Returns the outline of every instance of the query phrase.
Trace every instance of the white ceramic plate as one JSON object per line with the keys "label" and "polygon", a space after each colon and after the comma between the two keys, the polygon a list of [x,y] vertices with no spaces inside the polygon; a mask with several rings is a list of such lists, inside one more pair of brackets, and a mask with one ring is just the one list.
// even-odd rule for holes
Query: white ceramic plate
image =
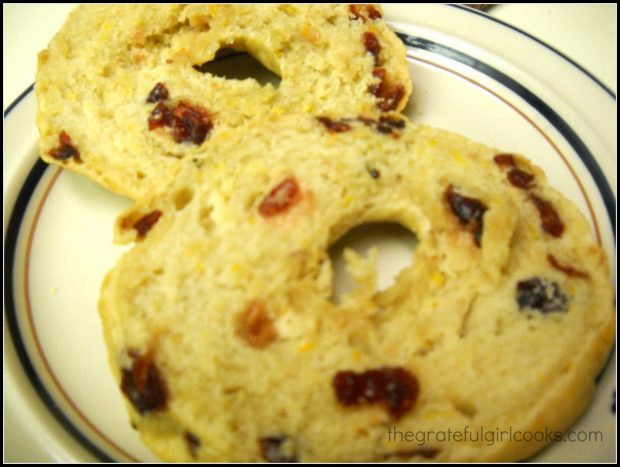
{"label": "white ceramic plate", "polygon": [[[91,460],[156,461],[130,426],[121,397],[108,367],[97,310],[99,288],[105,272],[112,267],[123,248],[112,246],[112,226],[115,216],[130,203],[75,174],[43,164],[37,157],[34,94],[31,86],[5,113],[4,180],[5,289],[5,338],[4,371],[6,443],[17,445],[34,460],[86,461]],[[408,56],[415,87],[407,112],[413,120],[445,128],[502,149],[526,154],[546,171],[551,183],[576,203],[591,224],[595,237],[615,259],[616,153],[615,96],[580,67],[538,41],[498,21],[462,8],[433,5],[407,8],[386,6],[386,15],[408,47]],[[616,360],[613,356],[600,377],[594,403],[573,429],[580,441],[557,442],[536,457],[536,461],[613,461],[615,457],[615,394]]]}

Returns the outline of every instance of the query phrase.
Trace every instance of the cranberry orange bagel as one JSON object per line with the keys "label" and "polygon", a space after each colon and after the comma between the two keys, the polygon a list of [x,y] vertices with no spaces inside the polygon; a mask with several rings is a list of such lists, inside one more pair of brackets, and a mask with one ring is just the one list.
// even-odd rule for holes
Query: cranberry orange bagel
{"label": "cranberry orange bagel", "polygon": [[[404,45],[383,21],[381,7],[368,5],[87,5],[76,8],[46,50],[40,53],[36,80],[37,122],[40,134],[40,154],[45,161],[71,169],[90,177],[111,190],[133,198],[141,198],[161,186],[179,160],[203,152],[211,137],[221,130],[238,127],[251,118],[294,111],[320,113],[337,111],[352,114],[374,115],[387,111],[403,109],[411,92],[411,83]],[[206,71],[205,64],[219,58],[215,54],[222,50],[249,52],[267,68],[281,77],[279,87],[250,78],[242,79],[228,78]]]}
{"label": "cranberry orange bagel", "polygon": [[[428,433],[488,430],[552,431],[568,429],[591,400],[595,379],[609,353],[614,334],[614,311],[606,255],[593,241],[588,224],[574,206],[548,185],[543,172],[521,156],[503,153],[447,132],[412,124],[396,113],[372,119],[291,115],[269,116],[249,123],[243,132],[222,129],[200,153],[184,159],[174,180],[162,193],[139,202],[119,217],[116,230],[120,241],[136,241],[103,282],[100,307],[111,364],[133,421],[146,444],[167,461],[513,461],[527,458],[544,446],[545,441],[498,440],[492,445],[482,440],[434,438]],[[420,241],[408,266],[387,290],[377,291],[373,250],[366,256],[345,252],[346,265],[358,285],[337,304],[332,299],[332,267],[327,249],[351,228],[374,222],[396,222],[415,233]],[[396,433],[426,433],[426,441],[403,436]]]}

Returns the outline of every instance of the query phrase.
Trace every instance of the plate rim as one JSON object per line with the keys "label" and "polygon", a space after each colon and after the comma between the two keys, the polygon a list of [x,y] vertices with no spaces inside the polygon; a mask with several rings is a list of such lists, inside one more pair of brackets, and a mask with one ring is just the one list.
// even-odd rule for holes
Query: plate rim
{"label": "plate rim", "polygon": [[[83,432],[76,428],[54,401],[53,397],[46,390],[31,362],[23,343],[20,338],[21,351],[16,341],[16,335],[20,334],[17,318],[17,309],[14,294],[14,278],[16,247],[25,212],[21,207],[27,206],[38,183],[49,166],[37,158],[18,190],[15,200],[10,209],[5,235],[5,312],[12,344],[18,355],[19,362],[31,383],[33,383],[33,376],[38,383],[31,384],[46,407],[68,433],[93,455],[105,462],[117,461],[101,450]],[[585,148],[591,158],[590,164],[581,157],[581,152],[574,147],[571,141],[562,130],[558,130],[579,157],[596,185],[606,210],[613,234],[614,248],[615,244],[616,224],[614,213],[616,202],[616,196],[609,185],[609,181],[600,167],[595,157],[565,121],[564,123]],[[551,46],[529,34],[496,18],[460,5],[449,5],[455,8],[488,19],[519,33],[531,40],[533,40],[564,59],[578,71],[584,74],[615,101],[616,97],[612,91],[584,68]],[[4,119],[34,90],[34,82],[20,94],[4,111]],[[604,181],[609,194],[603,193],[598,176]],[[598,168],[600,175],[596,176],[591,169],[591,164]],[[601,374],[607,371],[606,367],[601,370]],[[12,249],[7,247],[13,241]],[[508,78],[512,79],[500,71],[496,70]],[[545,112],[540,113],[547,119]],[[454,49],[454,51],[466,55],[462,52]],[[9,313],[9,306],[13,311]],[[24,365],[24,360],[29,363]]]}
{"label": "plate rim", "polygon": [[[38,186],[41,179],[50,167],[38,157],[20,187],[7,222],[4,241],[5,256],[4,261],[4,315],[9,333],[12,346],[16,355],[18,364],[32,387],[44,406],[65,431],[84,448],[102,462],[114,462],[115,460],[98,447],[94,442],[73,423],[56,401],[39,375],[28,352],[26,345],[23,339],[18,318],[18,308],[16,299],[15,276],[16,260],[18,252],[17,246],[26,213],[27,207]],[[32,91],[32,85],[27,92],[23,93],[15,104],[16,105]]]}
{"label": "plate rim", "polygon": [[615,93],[605,84],[590,71],[567,55],[548,43],[534,35],[501,19],[494,17],[486,13],[464,5],[456,4],[449,4],[448,6],[455,8],[491,21],[499,24],[520,34],[544,47],[557,55],[584,74],[598,85],[610,97],[615,100],[617,99],[616,93]]}

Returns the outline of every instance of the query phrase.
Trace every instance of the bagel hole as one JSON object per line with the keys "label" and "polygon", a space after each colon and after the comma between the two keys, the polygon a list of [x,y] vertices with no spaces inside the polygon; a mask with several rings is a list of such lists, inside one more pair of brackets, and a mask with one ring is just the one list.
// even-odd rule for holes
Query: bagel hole
{"label": "bagel hole", "polygon": [[228,48],[223,48],[218,50],[213,60],[192,67],[197,71],[204,74],[206,73],[226,79],[237,80],[253,79],[263,86],[270,84],[277,89],[282,81],[280,76],[267,68],[258,60],[249,53]]}
{"label": "bagel hole", "polygon": [[376,247],[377,251],[376,271],[377,275],[376,284],[376,291],[382,291],[392,286],[396,278],[401,271],[411,266],[413,261],[413,253],[419,243],[416,234],[399,224],[385,222],[362,224],[348,231],[330,247],[329,252],[333,270],[332,289],[331,301],[337,304],[342,302],[345,296],[356,288],[357,284],[347,268],[344,256],[345,250],[350,249],[367,259],[370,248]]}

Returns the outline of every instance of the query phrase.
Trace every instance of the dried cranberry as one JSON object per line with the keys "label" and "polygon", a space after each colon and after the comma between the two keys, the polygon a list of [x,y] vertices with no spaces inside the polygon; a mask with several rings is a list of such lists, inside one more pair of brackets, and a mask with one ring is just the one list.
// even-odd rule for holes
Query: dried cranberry
{"label": "dried cranberry", "polygon": [[349,12],[351,13],[350,18],[351,19],[356,20],[362,18],[365,23],[365,18],[364,18],[360,15],[360,11],[358,5],[351,4],[348,8],[349,8]]}
{"label": "dried cranberry", "polygon": [[148,121],[149,131],[161,127],[167,127],[171,129],[171,134],[176,143],[187,142],[198,144],[202,144],[214,126],[210,114],[205,108],[182,101],[173,107],[168,107],[164,102],[159,102],[150,115]]}
{"label": "dried cranberry", "polygon": [[379,10],[377,10],[374,6],[370,5],[366,5],[368,17],[372,20],[374,20],[382,18],[382,15]]}
{"label": "dried cranberry", "polygon": [[377,124],[376,127],[376,129],[379,133],[384,134],[391,134],[394,132],[393,128],[387,125],[381,124]]}
{"label": "dried cranberry", "polygon": [[133,224],[133,228],[137,231],[138,238],[144,238],[153,225],[158,221],[162,214],[161,210],[155,210],[143,216],[139,219]]}
{"label": "dried cranberry", "polygon": [[389,408],[390,413],[394,416],[398,418],[402,416],[412,408],[413,404],[417,398],[419,390],[417,379],[407,371],[401,368],[396,368],[389,370],[389,374],[383,374],[383,377],[387,379],[385,386],[385,394],[384,399]]}
{"label": "dried cranberry", "polygon": [[345,132],[351,130],[351,126],[344,121],[334,121],[327,117],[317,117],[317,120],[324,125],[327,130],[331,133],[338,133]]}
{"label": "dried cranberry", "polygon": [[498,167],[502,169],[511,168],[515,168],[516,166],[515,159],[514,161],[514,156],[510,154],[499,154],[495,156],[494,157],[494,161],[498,166]]}
{"label": "dried cranberry", "polygon": [[376,106],[383,111],[388,111],[396,109],[399,103],[405,95],[405,88],[401,85],[388,84],[387,79],[387,73],[384,67],[375,67],[372,73],[374,77],[379,79],[379,83],[375,84],[369,86],[368,91],[378,99]]}
{"label": "dried cranberry", "polygon": [[534,187],[534,175],[516,168],[513,168],[508,172],[507,177],[508,181],[514,186],[518,188],[524,189],[528,189]]}
{"label": "dried cranberry", "polygon": [[54,159],[59,160],[66,160],[73,157],[76,163],[82,162],[80,158],[80,154],[78,150],[72,143],[70,136],[63,130],[59,135],[59,147],[52,149],[49,153]]}
{"label": "dried cranberry", "polygon": [[237,335],[245,341],[251,346],[255,348],[262,349],[271,343],[277,336],[277,332],[263,302],[259,300],[254,300],[249,305],[239,316],[237,320]]}
{"label": "dried cranberry", "polygon": [[148,121],[149,131],[163,126],[172,126],[173,116],[172,112],[165,103],[160,102],[152,111],[149,117]]}
{"label": "dried cranberry", "polygon": [[419,387],[417,378],[404,368],[396,367],[384,367],[359,373],[351,371],[339,371],[332,380],[332,385],[338,400],[341,404],[347,406],[365,403],[384,403],[392,417],[400,418],[413,407],[419,392]]}
{"label": "dried cranberry", "polygon": [[383,111],[388,111],[395,110],[405,94],[404,86],[398,85],[394,85],[386,87],[385,91],[380,92],[380,97],[381,99],[378,104],[379,109]]}
{"label": "dried cranberry", "polygon": [[172,134],[174,139],[177,143],[182,142],[190,142],[196,144],[201,144],[205,140],[207,135],[213,127],[210,115],[206,110],[200,107],[192,105],[185,102],[180,102],[173,110],[174,123],[172,129]]}
{"label": "dried cranberry", "polygon": [[550,280],[534,277],[517,283],[516,299],[520,310],[527,308],[536,309],[543,313],[562,311],[566,311],[568,304],[568,298],[561,290],[558,284]]}
{"label": "dried cranberry", "polygon": [[332,382],[338,401],[343,405],[353,405],[361,403],[365,401],[363,396],[364,392],[364,383],[360,375],[352,371],[341,371],[337,373]]}
{"label": "dried cranberry", "polygon": [[365,126],[373,128],[380,133],[387,134],[392,133],[392,127],[388,125],[382,124],[378,121],[374,119],[366,117],[358,117],[357,120],[363,123]]}
{"label": "dried cranberry", "polygon": [[563,265],[559,263],[559,262],[552,254],[548,254],[547,257],[548,262],[556,269],[562,272],[571,277],[588,278],[590,275],[586,272],[575,269],[570,266]]}
{"label": "dried cranberry", "polygon": [[361,122],[366,126],[374,128],[379,133],[392,135],[394,137],[398,137],[399,133],[396,132],[396,130],[402,130],[406,125],[405,119],[401,119],[391,115],[381,116],[378,120],[366,117],[358,117],[357,120]]}
{"label": "dried cranberry", "polygon": [[506,177],[510,183],[512,185],[525,190],[532,188],[534,185],[534,175],[518,168],[513,155],[511,154],[498,154],[493,159],[499,168],[503,170],[509,169]]}
{"label": "dried cranberry", "polygon": [[449,205],[453,213],[460,221],[461,225],[466,226],[469,231],[473,234],[475,246],[481,247],[481,239],[483,228],[483,216],[488,207],[475,198],[466,197],[455,192],[450,185],[445,193],[445,198]]}
{"label": "dried cranberry", "polygon": [[541,225],[544,231],[545,231],[554,237],[558,238],[562,236],[564,229],[564,225],[557,212],[551,202],[545,200],[531,193],[530,199],[534,204],[538,211],[541,219]]}
{"label": "dried cranberry", "polygon": [[146,99],[146,103],[154,103],[168,99],[169,95],[168,90],[163,83],[157,83],[153,89],[151,90]]}
{"label": "dried cranberry", "polygon": [[373,84],[369,86],[368,91],[376,97],[380,97],[381,90],[384,85],[386,79],[387,73],[385,68],[381,67],[375,67],[372,72],[373,77],[379,79],[379,83]]}
{"label": "dried cranberry", "polygon": [[201,445],[200,439],[194,434],[192,432],[186,431],[184,434],[184,438],[191,456],[195,459],[197,458],[197,452]]}
{"label": "dried cranberry", "polygon": [[405,120],[401,119],[392,116],[386,115],[388,116],[381,116],[376,124],[376,128],[378,132],[385,134],[389,134],[393,137],[397,137],[400,135],[395,130],[402,130],[406,125]]}
{"label": "dried cranberry", "polygon": [[263,437],[259,439],[259,443],[262,455],[265,460],[269,462],[284,463],[293,463],[298,462],[297,458],[294,455],[283,452],[282,445],[289,439],[285,436],[271,436],[267,437]]}
{"label": "dried cranberry", "polygon": [[370,32],[363,32],[362,39],[363,43],[366,50],[371,53],[374,59],[375,66],[380,66],[381,62],[380,58],[381,46],[377,37],[374,33]]}
{"label": "dried cranberry", "polygon": [[286,212],[301,199],[301,191],[295,178],[289,177],[273,188],[260,204],[258,209],[261,215],[265,217],[271,217]]}
{"label": "dried cranberry", "polygon": [[357,5],[353,4],[349,5],[350,19],[354,20],[361,19],[365,23],[369,19],[374,20],[382,18],[381,12],[371,5]]}
{"label": "dried cranberry", "polygon": [[380,174],[381,175],[379,170],[375,168],[368,168],[369,175],[374,179],[376,179],[380,178]]}
{"label": "dried cranberry", "polygon": [[158,368],[153,360],[153,354],[149,352],[143,355],[138,355],[135,351],[130,351],[129,354],[133,360],[131,368],[122,368],[121,390],[128,398],[137,411],[142,415],[149,412],[162,410],[166,408],[167,402],[168,392],[166,384]]}
{"label": "dried cranberry", "polygon": [[500,169],[504,170],[508,169],[507,178],[512,185],[518,188],[525,189],[531,189],[534,185],[534,175],[530,173],[517,168],[516,162],[514,156],[510,154],[499,154],[494,157],[494,161]]}
{"label": "dried cranberry", "polygon": [[406,125],[406,121],[404,119],[400,118],[390,115],[384,115],[379,118],[379,123],[390,127],[396,129],[404,129]]}

